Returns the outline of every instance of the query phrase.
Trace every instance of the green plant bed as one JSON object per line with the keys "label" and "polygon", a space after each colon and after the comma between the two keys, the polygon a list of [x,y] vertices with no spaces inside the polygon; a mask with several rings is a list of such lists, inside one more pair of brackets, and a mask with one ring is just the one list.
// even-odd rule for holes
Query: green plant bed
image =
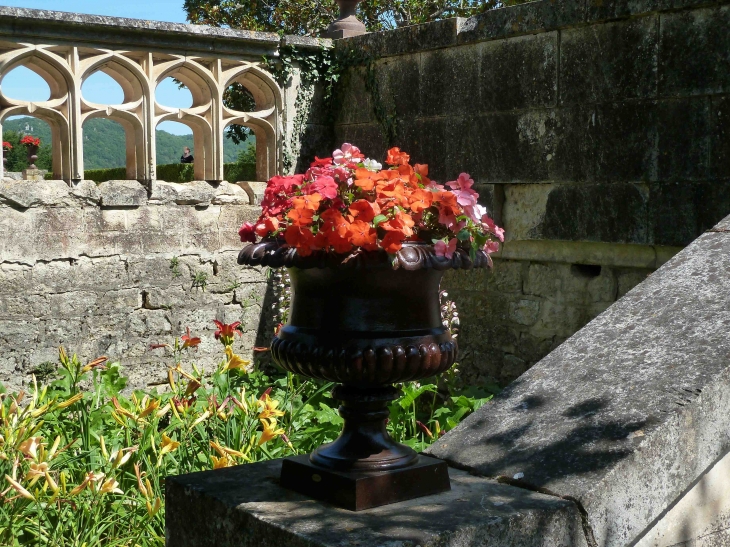
{"label": "green plant bed", "polygon": [[[0,385],[0,532],[0,546],[164,546],[164,477],[307,453],[338,436],[342,421],[329,394],[333,384],[303,380],[291,374],[268,374],[238,356],[237,324],[219,326],[222,360],[208,375],[191,363],[170,369],[165,393],[136,391],[128,396],[121,393],[127,384],[120,365],[101,358],[86,364],[61,349],[58,363],[45,363],[34,370],[34,378],[24,394],[7,394]],[[430,382],[402,384],[403,396],[392,404],[389,431],[394,438],[420,451],[492,397],[490,393],[456,389],[452,372]],[[188,332],[184,337],[151,350],[177,363],[196,357],[192,349],[202,342]]]}

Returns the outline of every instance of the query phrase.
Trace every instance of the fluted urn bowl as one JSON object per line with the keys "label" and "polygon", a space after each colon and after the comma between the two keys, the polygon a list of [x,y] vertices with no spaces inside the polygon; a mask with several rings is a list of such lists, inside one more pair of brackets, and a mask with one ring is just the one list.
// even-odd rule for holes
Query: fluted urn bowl
{"label": "fluted urn bowl", "polygon": [[439,285],[445,270],[481,268],[491,264],[489,257],[480,251],[473,259],[465,249],[457,249],[452,258],[436,256],[432,245],[407,242],[393,259],[383,251],[363,252],[348,257],[321,252],[303,257],[280,241],[267,240],[246,247],[239,254],[239,265],[288,267],[291,280],[292,296],[289,321],[272,340],[271,349],[274,362],[286,370],[303,376],[339,383],[332,395],[343,403],[339,410],[345,422],[342,434],[334,443],[321,446],[309,456],[313,464],[327,469],[368,471],[397,469],[411,465],[417,460],[417,454],[411,449],[392,440],[387,433],[388,403],[397,398],[400,392],[392,384],[430,377],[446,371],[455,363],[458,345],[442,322],[439,299]]}

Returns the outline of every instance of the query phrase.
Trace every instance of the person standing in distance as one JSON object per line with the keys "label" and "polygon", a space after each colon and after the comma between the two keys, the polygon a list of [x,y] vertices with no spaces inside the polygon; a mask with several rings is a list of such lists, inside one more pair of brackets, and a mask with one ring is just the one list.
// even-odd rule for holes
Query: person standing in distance
{"label": "person standing in distance", "polygon": [[180,163],[194,163],[194,159],[193,155],[192,155],[189,147],[185,147],[183,153],[182,157],[181,155]]}

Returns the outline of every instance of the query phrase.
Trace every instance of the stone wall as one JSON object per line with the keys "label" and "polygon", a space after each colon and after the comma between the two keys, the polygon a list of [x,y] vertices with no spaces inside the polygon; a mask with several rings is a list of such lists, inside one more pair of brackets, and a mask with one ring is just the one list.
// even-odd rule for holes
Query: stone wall
{"label": "stone wall", "polygon": [[252,205],[248,194],[236,185],[195,182],[187,184],[153,183],[151,195],[136,181],[110,181],[99,185],[87,180],[70,188],[64,181],[5,181],[0,182],[0,384],[16,388],[30,381],[30,373],[42,363],[56,360],[59,343],[88,360],[101,355],[121,360],[134,388],[164,382],[171,355],[164,349],[149,350],[150,343],[169,343],[188,327],[204,341],[189,358],[205,366],[218,361],[221,346],[213,338],[213,319],[243,322],[245,335],[236,341],[236,349],[249,357],[258,333],[260,316],[266,293],[266,282],[261,271],[236,266],[236,258],[241,245],[236,232],[242,222],[257,218],[259,208]]}
{"label": "stone wall", "polygon": [[470,19],[455,19],[337,41],[337,48],[354,48],[373,62],[350,70],[344,79],[336,130],[337,142],[355,142],[370,156],[383,157],[388,146],[399,145],[417,162],[430,164],[432,177],[444,183],[466,170],[474,177],[485,204],[507,231],[507,241],[493,278],[472,274],[447,279],[463,310],[462,359],[467,370],[505,382],[517,376],[730,211],[730,118],[727,114],[730,96],[730,7],[724,2],[609,2],[568,0],[558,3],[544,0],[488,12]]}

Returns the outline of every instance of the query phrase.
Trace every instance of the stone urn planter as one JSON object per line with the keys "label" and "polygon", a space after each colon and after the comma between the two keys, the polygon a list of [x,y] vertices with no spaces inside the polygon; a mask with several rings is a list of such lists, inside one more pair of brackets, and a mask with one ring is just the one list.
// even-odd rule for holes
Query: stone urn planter
{"label": "stone urn planter", "polygon": [[27,151],[27,158],[29,166],[28,169],[33,170],[37,169],[35,163],[38,159],[38,155],[39,145],[26,145]]}
{"label": "stone urn planter", "polygon": [[272,340],[271,349],[273,360],[285,370],[311,378],[338,382],[332,396],[342,402],[339,411],[344,420],[343,432],[335,442],[319,447],[310,455],[287,459],[283,462],[281,485],[353,510],[358,510],[444,491],[450,489],[447,466],[444,462],[418,454],[408,447],[395,442],[386,431],[388,404],[399,396],[399,390],[392,384],[426,378],[446,371],[455,363],[458,345],[442,322],[439,303],[439,285],[445,270],[489,267],[491,260],[485,252],[477,252],[472,258],[467,250],[457,249],[451,258],[437,256],[432,245],[408,242],[391,258],[383,251],[362,251],[348,257],[322,252],[303,257],[281,241],[265,240],[243,248],[239,256],[239,265],[285,267],[289,270],[292,286],[292,300],[289,321]]}
{"label": "stone urn planter", "polygon": [[356,15],[357,7],[361,0],[335,0],[339,7],[340,13],[338,19],[334,21],[321,36],[327,38],[337,39],[361,35],[367,33],[366,27],[362,22],[358,20]]}

